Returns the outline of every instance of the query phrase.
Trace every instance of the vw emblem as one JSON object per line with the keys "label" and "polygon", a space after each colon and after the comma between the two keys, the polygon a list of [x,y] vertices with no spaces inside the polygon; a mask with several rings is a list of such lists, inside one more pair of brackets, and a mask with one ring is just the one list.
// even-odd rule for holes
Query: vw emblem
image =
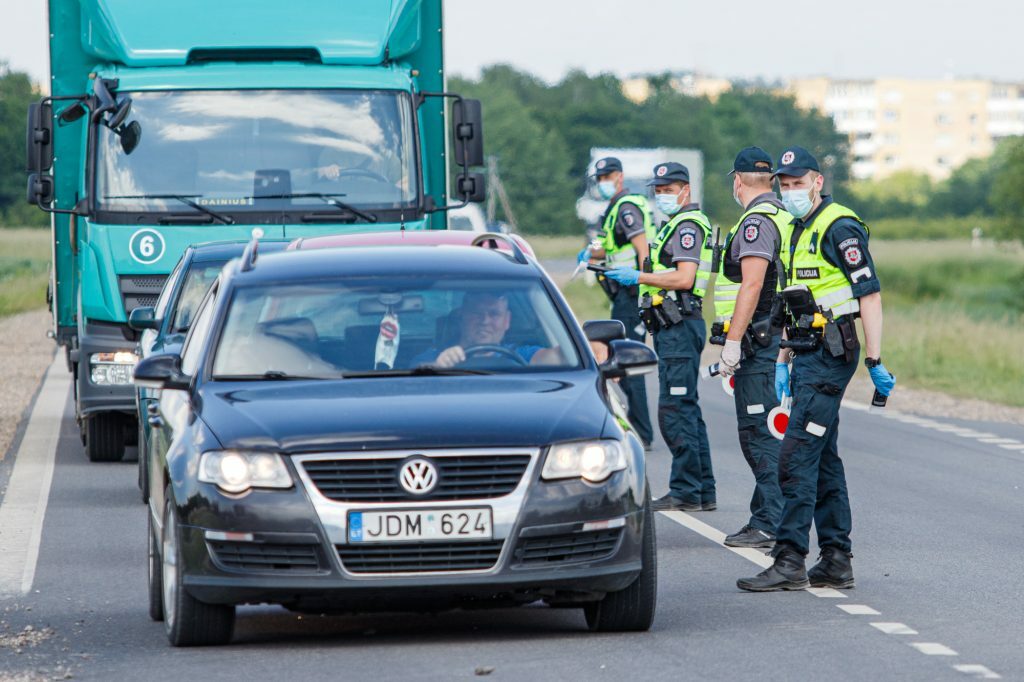
{"label": "vw emblem", "polygon": [[436,468],[430,461],[423,459],[414,459],[403,464],[399,471],[399,482],[408,493],[415,495],[422,495],[430,492],[437,485],[438,477]]}

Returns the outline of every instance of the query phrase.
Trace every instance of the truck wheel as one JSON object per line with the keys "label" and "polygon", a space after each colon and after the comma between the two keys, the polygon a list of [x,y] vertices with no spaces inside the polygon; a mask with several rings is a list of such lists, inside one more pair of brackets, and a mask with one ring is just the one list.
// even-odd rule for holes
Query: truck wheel
{"label": "truck wheel", "polygon": [[161,553],[162,608],[166,633],[172,646],[193,646],[216,645],[228,643],[232,637],[235,619],[235,607],[231,605],[217,605],[200,602],[187,593],[184,587],[182,571],[183,564],[171,489],[166,490]]}
{"label": "truck wheel", "polygon": [[143,504],[148,503],[149,497],[149,486],[148,459],[144,429],[140,421],[138,429],[137,444],[138,456],[138,484],[141,494],[141,500]]}
{"label": "truck wheel", "polygon": [[119,461],[123,458],[125,450],[125,421],[122,415],[117,413],[98,413],[84,419],[85,445],[87,456],[91,462],[114,462]]}
{"label": "truck wheel", "polygon": [[624,631],[646,631],[651,627],[655,613],[657,597],[657,557],[654,518],[650,508],[649,494],[644,509],[642,544],[642,566],[641,573],[634,582],[624,590],[608,593],[602,600],[588,604],[583,608],[589,630],[597,632]]}
{"label": "truck wheel", "polygon": [[148,580],[149,614],[152,620],[159,622],[164,620],[162,598],[162,568],[159,550],[160,545],[153,522],[151,510],[147,508],[148,550]]}

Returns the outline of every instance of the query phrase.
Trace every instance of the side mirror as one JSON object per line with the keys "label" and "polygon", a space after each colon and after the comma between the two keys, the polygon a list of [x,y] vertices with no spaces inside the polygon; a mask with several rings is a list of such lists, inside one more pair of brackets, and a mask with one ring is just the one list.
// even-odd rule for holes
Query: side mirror
{"label": "side mirror", "polygon": [[121,146],[123,151],[126,155],[130,155],[137,147],[141,139],[142,131],[141,125],[137,121],[133,121],[119,128],[115,131],[119,137]]}
{"label": "side mirror", "polygon": [[656,370],[658,362],[657,354],[650,348],[641,342],[632,340],[614,340],[609,342],[610,351],[608,360],[600,366],[601,375],[607,379],[612,379],[647,374]]}
{"label": "side mirror", "polygon": [[29,175],[27,185],[26,199],[29,204],[45,207],[50,205],[54,200],[54,184],[52,176],[44,172],[34,172]]}
{"label": "side mirror", "polygon": [[136,365],[134,375],[134,385],[145,388],[187,390],[190,385],[190,378],[181,372],[181,356],[170,354],[162,354],[145,358]]}
{"label": "side mirror", "polygon": [[29,105],[27,119],[26,152],[26,172],[31,173],[38,173],[49,170],[53,164],[53,127],[52,106],[49,101],[43,100]]}
{"label": "side mirror", "polygon": [[485,180],[483,174],[479,173],[464,173],[456,175],[456,189],[455,193],[460,199],[466,203],[479,203],[486,200],[486,193]]}
{"label": "side mirror", "polygon": [[583,330],[588,341],[608,343],[612,341],[626,339],[626,331],[624,325],[620,320],[608,319],[606,320],[590,320],[583,323]]}
{"label": "side mirror", "polygon": [[482,120],[482,109],[480,100],[466,99],[457,99],[452,107],[453,113],[453,138],[456,164],[466,167],[473,166],[482,166],[484,162]]}
{"label": "side mirror", "polygon": [[128,320],[128,326],[137,331],[142,331],[148,329],[158,330],[161,324],[161,320],[157,318],[153,307],[137,307],[130,312]]}

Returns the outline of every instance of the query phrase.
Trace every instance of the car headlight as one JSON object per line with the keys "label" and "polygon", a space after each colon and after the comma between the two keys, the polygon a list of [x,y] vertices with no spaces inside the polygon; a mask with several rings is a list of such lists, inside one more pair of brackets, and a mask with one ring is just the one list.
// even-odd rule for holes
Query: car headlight
{"label": "car headlight", "polygon": [[548,480],[572,478],[579,478],[596,483],[605,480],[613,473],[626,468],[626,458],[622,443],[616,440],[600,440],[557,444],[550,447],[542,472],[542,478]]}
{"label": "car headlight", "polygon": [[199,481],[217,485],[222,490],[229,493],[240,493],[253,488],[288,488],[292,486],[292,479],[283,461],[279,455],[271,453],[228,451],[208,451],[201,455],[199,470]]}
{"label": "car headlight", "polygon": [[117,351],[115,352],[106,352],[94,353],[89,356],[90,374],[90,381],[97,385],[131,385],[133,378],[133,370],[139,359],[135,353],[130,351]]}

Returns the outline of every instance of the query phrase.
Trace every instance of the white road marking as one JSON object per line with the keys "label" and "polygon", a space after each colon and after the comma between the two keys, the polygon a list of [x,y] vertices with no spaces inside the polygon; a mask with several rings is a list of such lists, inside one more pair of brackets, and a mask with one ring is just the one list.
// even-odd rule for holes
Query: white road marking
{"label": "white road marking", "polygon": [[677,511],[662,511],[665,516],[702,536],[763,568],[768,568],[774,563],[773,559],[759,550],[751,548],[742,548],[728,547],[724,545],[726,534],[686,513]]}
{"label": "white road marking", "polygon": [[902,623],[894,622],[871,622],[870,625],[875,628],[886,634],[895,635],[915,635],[919,634],[917,631]]}
{"label": "white road marking", "polygon": [[70,387],[70,375],[66,370],[63,355],[58,353],[46,373],[15,458],[14,466],[0,510],[0,595],[18,595],[28,593],[33,583],[39,550],[44,518],[52,480],[56,450]]}
{"label": "white road marking", "polygon": [[1018,443],[1011,444],[1001,444],[1000,447],[1009,450],[1017,451],[1024,450],[1024,443]]}
{"label": "white road marking", "polygon": [[991,444],[1010,444],[1020,442],[1011,438],[1007,438],[995,437],[993,438],[980,438],[978,441]]}
{"label": "white road marking", "polygon": [[880,612],[867,605],[861,604],[837,604],[836,606],[848,614],[853,615],[880,615]]}
{"label": "white road marking", "polygon": [[980,664],[959,664],[952,666],[959,672],[967,674],[980,679],[1002,679],[1000,675],[991,670],[985,666]]}
{"label": "white road marking", "polygon": [[819,588],[811,587],[806,589],[807,592],[817,597],[822,598],[845,599],[847,596],[838,590],[831,588]]}
{"label": "white road marking", "polygon": [[909,645],[913,647],[922,653],[927,655],[950,656],[958,656],[957,652],[946,646],[940,643],[928,642],[914,642]]}

